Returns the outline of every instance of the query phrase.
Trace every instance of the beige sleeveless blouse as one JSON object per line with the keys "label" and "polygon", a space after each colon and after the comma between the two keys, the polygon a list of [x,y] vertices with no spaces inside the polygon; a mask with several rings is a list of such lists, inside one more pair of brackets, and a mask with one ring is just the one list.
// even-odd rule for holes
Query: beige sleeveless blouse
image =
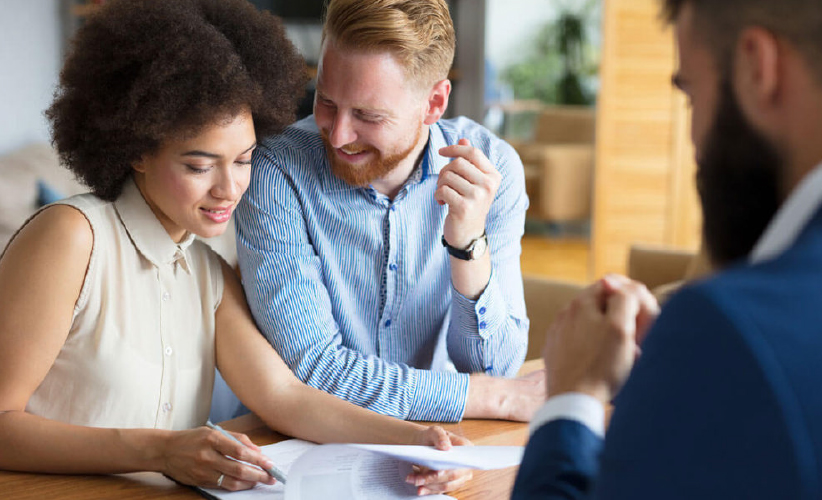
{"label": "beige sleeveless blouse", "polygon": [[144,200],[133,181],[128,181],[123,193],[113,204],[89,194],[76,196],[59,202],[79,209],[91,224],[94,240],[88,271],[77,303],[68,337],[48,374],[29,400],[27,412],[64,422],[95,427],[185,429],[203,425],[209,414],[215,367],[215,311],[222,297],[223,279],[219,257],[205,244],[191,235],[180,244],[174,243]]}

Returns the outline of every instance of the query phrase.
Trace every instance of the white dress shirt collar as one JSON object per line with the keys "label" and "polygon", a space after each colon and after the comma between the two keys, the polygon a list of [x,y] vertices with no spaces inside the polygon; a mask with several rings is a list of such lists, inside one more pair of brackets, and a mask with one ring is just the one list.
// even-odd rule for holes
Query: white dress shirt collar
{"label": "white dress shirt collar", "polygon": [[820,164],[803,179],[784,202],[770,222],[750,254],[749,261],[754,264],[777,257],[790,247],[795,241],[822,204],[822,164]]}

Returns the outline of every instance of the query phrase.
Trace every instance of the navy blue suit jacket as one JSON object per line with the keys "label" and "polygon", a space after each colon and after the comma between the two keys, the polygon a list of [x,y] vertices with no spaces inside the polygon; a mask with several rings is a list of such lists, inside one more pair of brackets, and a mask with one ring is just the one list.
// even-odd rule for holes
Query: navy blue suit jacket
{"label": "navy blue suit jacket", "polygon": [[558,420],[542,426],[530,439],[514,488],[513,499],[779,499],[822,499],[822,273],[822,214],[817,213],[791,248],[774,260],[754,265],[737,265],[710,279],[685,288],[666,305],[642,347],[644,351],[617,400],[604,443],[585,426],[568,420]]}

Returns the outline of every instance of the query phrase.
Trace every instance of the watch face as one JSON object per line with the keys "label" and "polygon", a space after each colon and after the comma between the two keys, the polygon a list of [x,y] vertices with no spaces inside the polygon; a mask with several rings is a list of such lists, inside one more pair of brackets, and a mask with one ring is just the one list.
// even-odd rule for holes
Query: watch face
{"label": "watch face", "polygon": [[485,252],[487,248],[487,240],[484,236],[474,241],[474,242],[469,250],[471,258],[471,260],[475,260],[481,257]]}

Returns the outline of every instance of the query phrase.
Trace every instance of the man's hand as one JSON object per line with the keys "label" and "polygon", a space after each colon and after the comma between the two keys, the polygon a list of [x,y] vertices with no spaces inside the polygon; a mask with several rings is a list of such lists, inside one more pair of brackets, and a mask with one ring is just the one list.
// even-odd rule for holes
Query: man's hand
{"label": "man's hand", "polygon": [[513,379],[491,377],[479,374],[470,375],[469,392],[464,418],[474,418],[497,419],[521,421],[528,422],[545,400],[545,370],[539,370],[527,375]]}
{"label": "man's hand", "polygon": [[435,198],[440,204],[447,204],[449,208],[448,214],[445,220],[443,233],[446,240],[452,247],[465,248],[474,239],[480,237],[485,231],[486,218],[501,182],[501,175],[481,150],[471,146],[467,139],[461,139],[458,144],[441,148],[438,154],[454,159],[440,171]]}
{"label": "man's hand", "polygon": [[610,402],[625,382],[639,353],[639,345],[658,314],[659,308],[657,301],[644,285],[621,276],[611,275],[600,280],[585,290],[562,311],[549,329],[543,355],[546,367],[546,387],[551,396],[567,392],[579,392],[593,396],[605,404]]}

